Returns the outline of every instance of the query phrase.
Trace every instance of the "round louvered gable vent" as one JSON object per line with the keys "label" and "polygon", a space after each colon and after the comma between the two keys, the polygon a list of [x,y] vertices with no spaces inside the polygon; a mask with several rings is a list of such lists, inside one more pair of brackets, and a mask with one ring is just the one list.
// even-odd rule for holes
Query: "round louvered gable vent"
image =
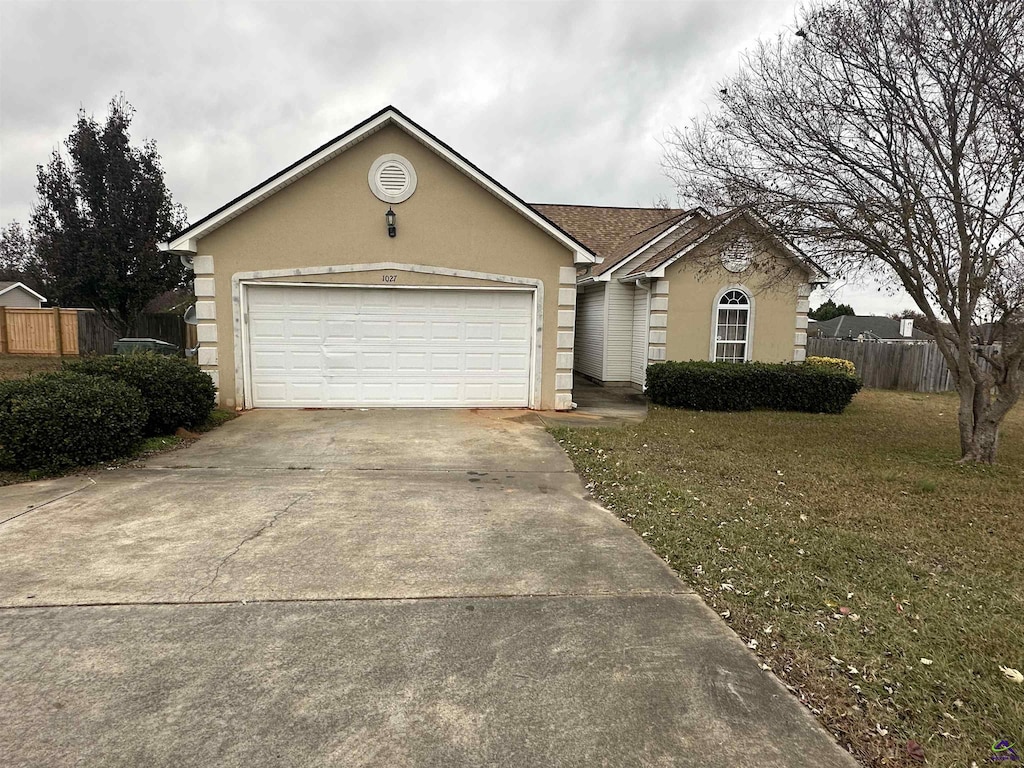
{"label": "round louvered gable vent", "polygon": [[368,177],[369,186],[374,195],[379,199],[388,203],[400,203],[411,197],[416,187],[416,174],[410,162],[404,157],[394,154],[387,154],[378,158],[371,167]]}

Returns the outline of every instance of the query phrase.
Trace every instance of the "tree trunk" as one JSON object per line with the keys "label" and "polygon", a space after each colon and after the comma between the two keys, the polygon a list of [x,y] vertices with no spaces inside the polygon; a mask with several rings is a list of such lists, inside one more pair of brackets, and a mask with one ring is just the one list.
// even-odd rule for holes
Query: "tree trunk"
{"label": "tree trunk", "polygon": [[997,449],[999,426],[997,422],[989,418],[984,418],[975,422],[971,433],[965,435],[961,430],[961,442],[963,453],[960,463],[979,463],[990,464],[994,463]]}

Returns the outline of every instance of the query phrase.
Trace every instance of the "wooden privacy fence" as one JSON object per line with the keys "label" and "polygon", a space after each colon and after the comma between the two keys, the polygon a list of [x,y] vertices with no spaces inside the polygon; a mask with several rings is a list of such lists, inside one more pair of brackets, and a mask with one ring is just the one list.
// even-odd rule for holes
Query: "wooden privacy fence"
{"label": "wooden privacy fence", "polygon": [[[134,327],[127,337],[153,338],[175,344],[181,350],[196,346],[195,327],[187,325],[179,315],[167,314],[151,314],[140,316]],[[94,312],[82,312],[79,316],[79,344],[82,354],[112,354],[114,344],[119,336],[103,324],[98,314]]]}
{"label": "wooden privacy fence", "polygon": [[[96,312],[89,310],[63,309],[36,309],[0,307],[0,353],[24,355],[63,355],[112,354],[118,335],[104,325]],[[141,315],[129,336],[158,339],[177,345],[180,350],[196,346],[195,328],[186,324],[180,316],[169,314]]]}
{"label": "wooden privacy fence", "polygon": [[73,309],[43,309],[0,307],[0,352],[11,354],[30,355],[76,355],[80,353],[79,340],[78,311]]}
{"label": "wooden privacy fence", "polygon": [[[865,386],[877,388],[930,392],[952,391],[955,387],[947,365],[934,341],[913,344],[897,343],[862,342],[822,338],[807,338],[807,355],[839,358],[852,361]],[[997,347],[982,347],[987,353],[997,352]]]}

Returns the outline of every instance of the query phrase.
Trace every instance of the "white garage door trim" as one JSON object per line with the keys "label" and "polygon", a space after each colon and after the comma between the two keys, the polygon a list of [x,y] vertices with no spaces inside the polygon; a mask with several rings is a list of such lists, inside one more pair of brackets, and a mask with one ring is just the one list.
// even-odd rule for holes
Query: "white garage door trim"
{"label": "white garage door trim", "polygon": [[[507,283],[521,290],[527,289],[533,292],[533,331],[535,340],[532,350],[529,407],[539,410],[542,384],[544,289],[542,281],[537,279],[453,269],[442,267],[385,262],[351,265],[341,265],[236,273],[232,278],[232,292],[236,402],[243,404],[243,408],[253,408],[253,402],[248,353],[248,329],[245,320],[247,312],[247,287],[264,284],[260,280],[273,277],[293,277],[373,271],[413,272]],[[439,286],[405,285],[368,286],[364,284],[344,284],[315,282],[287,281],[288,284],[342,288],[346,287],[377,288],[384,290],[407,289],[448,290],[509,290],[503,286]],[[271,281],[279,285],[286,281]]]}

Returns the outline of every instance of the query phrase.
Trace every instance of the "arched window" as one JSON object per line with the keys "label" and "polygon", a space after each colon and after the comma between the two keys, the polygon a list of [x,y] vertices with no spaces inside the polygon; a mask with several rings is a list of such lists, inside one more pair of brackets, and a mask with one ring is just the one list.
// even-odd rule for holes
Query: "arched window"
{"label": "arched window", "polygon": [[716,306],[716,319],[714,357],[715,362],[744,362],[749,359],[750,315],[751,304],[749,296],[743,291],[738,289],[731,289],[722,294]]}

